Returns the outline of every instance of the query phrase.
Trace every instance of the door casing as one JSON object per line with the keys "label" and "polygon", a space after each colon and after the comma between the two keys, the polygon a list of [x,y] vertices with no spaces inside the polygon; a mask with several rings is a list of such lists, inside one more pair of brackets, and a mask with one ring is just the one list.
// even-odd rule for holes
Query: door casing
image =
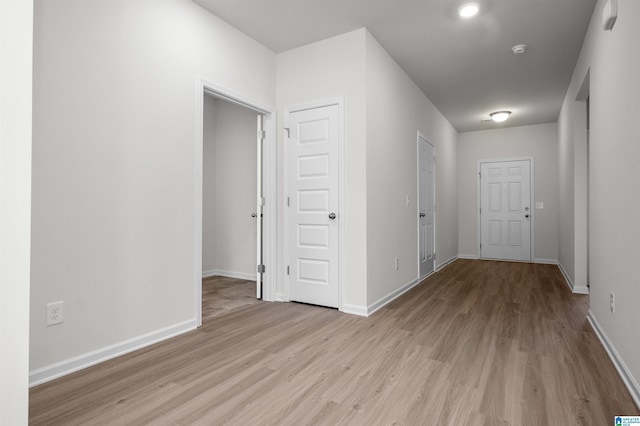
{"label": "door casing", "polygon": [[263,207],[264,218],[262,232],[263,237],[262,241],[263,263],[266,267],[263,276],[262,300],[275,301],[276,291],[276,229],[277,218],[276,213],[276,140],[275,133],[276,113],[274,108],[252,99],[227,87],[199,76],[196,83],[196,120],[194,192],[195,205],[194,210],[194,289],[194,305],[197,327],[202,326],[202,230],[203,186],[203,141],[204,99],[205,93],[226,101],[237,104],[263,115],[265,136],[263,146],[262,186],[265,203]]}

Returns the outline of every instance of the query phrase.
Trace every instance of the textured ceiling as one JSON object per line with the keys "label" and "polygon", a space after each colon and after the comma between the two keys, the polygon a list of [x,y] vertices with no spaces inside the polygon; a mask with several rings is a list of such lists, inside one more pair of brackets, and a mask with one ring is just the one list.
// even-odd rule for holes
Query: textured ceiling
{"label": "textured ceiling", "polygon": [[[203,7],[276,52],[284,51],[365,26],[459,132],[494,128],[552,122],[556,121],[596,0],[478,0],[482,10],[474,19],[463,20],[457,16],[457,9],[464,1],[438,0],[193,0]],[[514,111],[508,122],[500,124],[480,122],[490,112],[505,109]],[[510,48],[517,44],[528,44],[528,51],[523,55],[515,56]]]}

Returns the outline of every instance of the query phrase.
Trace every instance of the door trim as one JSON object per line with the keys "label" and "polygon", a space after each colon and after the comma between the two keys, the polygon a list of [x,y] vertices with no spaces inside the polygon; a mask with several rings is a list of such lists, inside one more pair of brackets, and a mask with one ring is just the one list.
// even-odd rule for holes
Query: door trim
{"label": "door trim", "polygon": [[287,200],[290,188],[290,171],[289,162],[290,152],[288,138],[284,129],[289,128],[291,113],[312,109],[337,105],[339,110],[338,115],[338,141],[339,145],[338,152],[339,185],[338,192],[340,223],[338,234],[338,247],[339,253],[338,258],[339,294],[338,311],[344,311],[345,289],[343,284],[345,280],[345,268],[346,262],[344,237],[348,215],[344,197],[344,181],[345,169],[344,165],[345,137],[345,121],[344,117],[345,103],[344,97],[331,98],[284,107],[283,127],[284,155],[284,194],[282,203],[284,214],[284,258],[282,263],[284,280],[283,293],[280,300],[290,302],[290,280],[286,270],[290,259],[289,237],[290,233],[290,218]]}
{"label": "door trim", "polygon": [[[417,185],[416,208],[416,214],[418,227],[417,260],[417,279],[420,281],[433,274],[436,270],[437,261],[436,242],[437,227],[436,222],[437,215],[436,194],[437,165],[436,160],[436,146],[430,142],[425,135],[418,131],[417,134],[416,152],[417,158]],[[433,160],[434,164],[433,183],[433,203],[434,207],[433,230],[433,246],[434,266],[433,271],[427,274],[423,277],[420,276],[420,233],[419,235],[420,220],[419,216],[420,212],[420,139],[423,139],[428,144],[432,146],[434,155]]]}
{"label": "door trim", "polygon": [[[506,158],[488,159],[478,160],[477,165],[477,206],[476,210],[477,222],[477,259],[484,259],[481,255],[481,216],[480,212],[481,204],[481,182],[480,178],[481,166],[484,163],[509,162],[512,161],[530,161],[530,192],[531,202],[530,249],[530,258],[528,262],[530,263],[534,262],[535,256],[535,176],[534,157],[510,157]],[[515,260],[510,260],[508,261],[519,262]]]}
{"label": "door trim", "polygon": [[271,301],[275,300],[276,271],[277,258],[276,233],[277,218],[276,213],[276,142],[275,132],[276,114],[275,109],[222,85],[199,76],[196,82],[196,136],[195,140],[194,209],[194,298],[196,322],[197,327],[202,326],[202,224],[203,192],[203,129],[204,99],[205,93],[255,111],[260,114],[264,115],[264,129],[266,133],[263,148],[263,194],[266,200],[264,208],[265,221],[263,223],[263,258],[265,267],[262,296],[263,300]]}

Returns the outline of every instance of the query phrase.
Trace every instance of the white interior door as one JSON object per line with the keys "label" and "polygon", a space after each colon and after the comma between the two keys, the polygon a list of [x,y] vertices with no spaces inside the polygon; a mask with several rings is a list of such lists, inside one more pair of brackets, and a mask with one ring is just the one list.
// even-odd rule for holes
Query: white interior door
{"label": "white interior door", "polygon": [[264,204],[262,179],[263,159],[263,144],[265,139],[264,124],[264,118],[260,113],[257,117],[257,179],[256,222],[256,262],[257,266],[256,283],[256,298],[262,299],[262,291],[264,267],[262,244],[263,238],[263,208]]}
{"label": "white interior door", "polygon": [[339,105],[332,105],[292,112],[289,116],[289,192],[288,199],[289,221],[289,263],[288,267],[290,300],[331,307],[339,307],[339,230],[340,222],[339,189]]}
{"label": "white interior door", "polygon": [[434,243],[435,199],[435,149],[430,143],[419,135],[418,140],[419,189],[418,204],[419,238],[419,267],[420,279],[434,271],[435,261]]}
{"label": "white interior door", "polygon": [[489,162],[481,162],[480,179],[480,258],[508,260],[531,261],[531,163],[529,159],[519,161]]}

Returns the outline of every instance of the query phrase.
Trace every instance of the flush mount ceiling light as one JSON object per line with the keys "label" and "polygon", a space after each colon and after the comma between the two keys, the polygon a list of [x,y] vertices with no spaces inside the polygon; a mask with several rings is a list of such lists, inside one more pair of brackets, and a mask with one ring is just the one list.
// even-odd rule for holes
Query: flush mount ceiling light
{"label": "flush mount ceiling light", "polygon": [[511,113],[511,111],[497,111],[489,114],[491,118],[494,122],[498,122],[498,123],[506,121],[509,117]]}
{"label": "flush mount ceiling light", "polygon": [[512,47],[512,51],[515,55],[519,55],[525,53],[527,46],[526,44],[520,44]]}
{"label": "flush mount ceiling light", "polygon": [[461,6],[458,10],[459,16],[466,19],[466,18],[470,18],[476,15],[479,11],[479,5],[476,3],[466,3]]}

